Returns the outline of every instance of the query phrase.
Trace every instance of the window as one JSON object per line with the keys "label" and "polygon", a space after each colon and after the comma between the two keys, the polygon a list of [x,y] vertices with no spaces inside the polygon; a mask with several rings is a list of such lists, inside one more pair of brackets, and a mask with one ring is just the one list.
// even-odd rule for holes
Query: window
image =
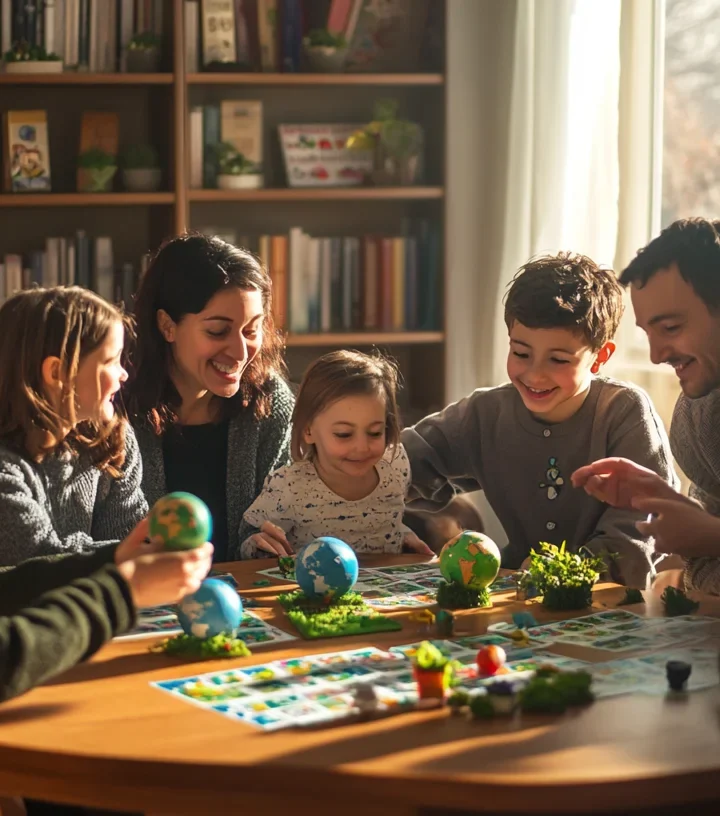
{"label": "window", "polygon": [[661,228],[679,218],[693,216],[720,218],[720,0],[666,0],[664,48],[662,195]]}

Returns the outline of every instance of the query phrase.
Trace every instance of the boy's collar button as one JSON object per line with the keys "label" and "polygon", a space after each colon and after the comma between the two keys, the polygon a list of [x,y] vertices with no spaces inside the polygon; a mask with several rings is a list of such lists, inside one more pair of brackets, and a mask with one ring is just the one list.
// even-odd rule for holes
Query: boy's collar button
{"label": "boy's collar button", "polygon": [[546,437],[546,438],[551,436],[551,430],[547,428],[543,430],[543,436]]}
{"label": "boy's collar button", "polygon": [[546,524],[546,529],[550,531],[555,529],[556,525],[554,521],[548,521]]}

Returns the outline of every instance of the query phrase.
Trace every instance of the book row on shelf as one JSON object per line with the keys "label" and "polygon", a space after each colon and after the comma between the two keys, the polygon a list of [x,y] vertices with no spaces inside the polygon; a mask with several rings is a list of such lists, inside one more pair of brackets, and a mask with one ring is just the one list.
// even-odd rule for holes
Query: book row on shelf
{"label": "book row on shelf", "polygon": [[154,56],[159,56],[164,25],[163,14],[163,0],[38,0],[29,3],[24,0],[0,0],[0,41],[3,55],[16,43],[23,41],[32,47],[43,47],[48,54],[54,54],[61,59],[65,67],[75,67],[93,72],[120,72],[128,69],[128,47],[136,33],[142,33],[142,43],[154,46]]}
{"label": "book row on shelf", "polygon": [[312,237],[298,227],[291,228],[287,235],[263,235],[255,239],[241,238],[240,242],[256,253],[269,270],[273,283],[273,305],[277,326],[296,334],[370,330],[391,331],[432,331],[440,329],[441,311],[439,292],[440,270],[440,238],[438,226],[423,219],[416,223],[406,224],[401,235],[393,236],[368,235],[335,237]]}
{"label": "book row on shelf", "polygon": [[47,287],[62,285],[77,285],[92,289],[110,302],[123,303],[130,310],[139,279],[147,264],[147,256],[143,256],[137,265],[125,262],[117,268],[114,261],[112,238],[105,236],[89,237],[84,230],[78,230],[73,237],[46,237],[45,249],[32,251],[24,255],[7,253],[0,264],[0,304],[16,292],[36,285]]}
{"label": "book row on shelf", "polygon": [[[427,17],[428,0],[332,0],[328,3],[315,0],[229,0],[206,7],[198,0],[185,0],[186,62],[188,73],[232,65],[236,71],[296,72],[308,69],[359,72],[414,70],[424,45],[423,34]],[[325,50],[318,60],[314,45]]]}

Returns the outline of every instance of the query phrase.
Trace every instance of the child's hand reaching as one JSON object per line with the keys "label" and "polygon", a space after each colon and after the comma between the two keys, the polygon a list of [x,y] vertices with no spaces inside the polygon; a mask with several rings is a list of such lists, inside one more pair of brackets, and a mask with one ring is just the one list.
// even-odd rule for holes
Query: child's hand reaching
{"label": "child's hand reaching", "polygon": [[129,585],[135,606],[138,608],[178,603],[185,596],[196,591],[210,570],[212,560],[213,546],[208,542],[200,547],[192,550],[143,554],[120,563],[117,568]]}
{"label": "child's hand reaching", "polygon": [[404,535],[403,544],[403,550],[423,555],[435,556],[435,554],[414,532],[407,530]]}
{"label": "child's hand reaching", "polygon": [[293,555],[294,551],[288,541],[284,530],[280,527],[266,520],[262,525],[259,532],[250,537],[256,549],[269,553],[273,556]]}
{"label": "child's hand reaching", "polygon": [[120,544],[116,547],[114,558],[116,564],[119,565],[126,561],[136,558],[141,555],[149,554],[162,551],[163,546],[161,541],[149,542],[149,521],[147,517],[142,519]]}

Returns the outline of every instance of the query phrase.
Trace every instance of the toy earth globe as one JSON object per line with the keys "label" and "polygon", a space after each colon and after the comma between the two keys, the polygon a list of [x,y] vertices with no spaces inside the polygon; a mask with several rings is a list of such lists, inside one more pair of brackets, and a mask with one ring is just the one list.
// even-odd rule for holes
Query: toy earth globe
{"label": "toy earth globe", "polygon": [[442,575],[450,583],[456,583],[477,591],[484,589],[492,583],[499,571],[501,559],[500,552],[496,544],[488,537],[483,534],[471,531],[464,531],[444,545],[439,556],[439,564]]}
{"label": "toy earth globe", "polygon": [[151,537],[160,537],[163,541],[166,550],[185,550],[197,548],[209,540],[212,534],[212,519],[209,508],[202,500],[192,494],[184,492],[173,492],[159,499],[149,513],[149,527]]}
{"label": "toy earth globe", "polygon": [[182,599],[178,606],[178,618],[184,632],[189,635],[204,639],[210,638],[223,633],[234,637],[241,622],[243,611],[240,597],[234,589],[223,581],[215,578],[209,578],[204,580],[198,590]]}
{"label": "toy earth globe", "polygon": [[298,552],[295,562],[295,578],[300,588],[308,598],[315,598],[327,600],[342,596],[352,588],[358,578],[358,561],[354,550],[346,543],[336,538],[327,536],[318,538],[306,545]]}

